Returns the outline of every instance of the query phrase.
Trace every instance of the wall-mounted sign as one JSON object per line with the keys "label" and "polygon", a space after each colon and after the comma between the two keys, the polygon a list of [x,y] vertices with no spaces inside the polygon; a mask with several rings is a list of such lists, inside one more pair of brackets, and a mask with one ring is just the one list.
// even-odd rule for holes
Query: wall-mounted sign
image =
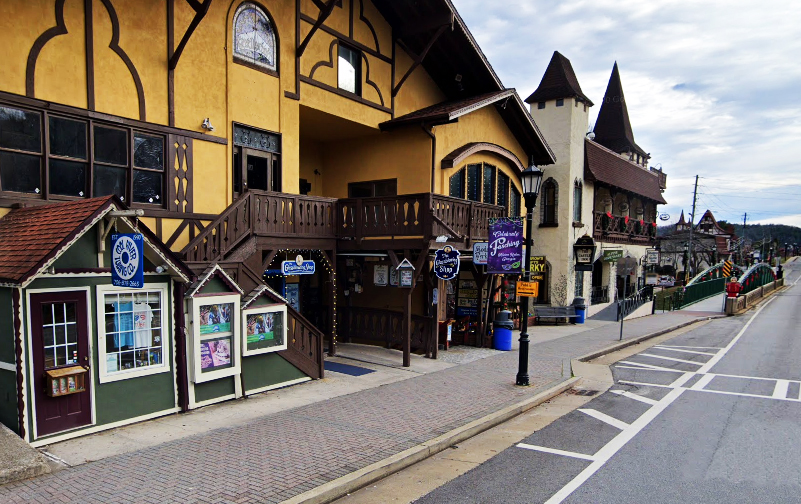
{"label": "wall-mounted sign", "polygon": [[123,234],[113,233],[111,239],[112,285],[119,287],[138,288],[142,288],[144,283],[144,269],[143,238],[143,234]]}
{"label": "wall-mounted sign", "polygon": [[670,219],[670,215],[668,214],[660,214],[659,219],[663,221],[666,221]]}
{"label": "wall-mounted sign", "polygon": [[546,256],[532,256],[530,259],[529,270],[531,274],[530,276],[530,280],[535,281],[543,281],[546,273],[547,273],[547,265]]}
{"label": "wall-mounted sign", "polygon": [[488,257],[488,242],[479,242],[473,244],[473,263],[477,265],[486,265]]}
{"label": "wall-mounted sign", "polygon": [[449,245],[440,249],[435,252],[434,266],[434,270],[437,277],[444,280],[450,280],[458,276],[460,265],[460,252]]}
{"label": "wall-mounted sign", "polygon": [[538,292],[539,282],[527,282],[519,281],[516,285],[516,296],[538,297]]}
{"label": "wall-mounted sign", "polygon": [[388,265],[374,265],[374,285],[379,286],[386,286],[389,281],[389,269]]}
{"label": "wall-mounted sign", "polygon": [[573,246],[573,249],[575,257],[575,271],[592,271],[593,267],[593,259],[596,247],[593,239],[588,235],[586,234],[578,239]]}
{"label": "wall-mounted sign", "polygon": [[310,260],[304,260],[302,256],[298,255],[294,261],[282,261],[281,272],[286,276],[307,275],[314,274],[316,270],[314,261]]}
{"label": "wall-mounted sign", "polygon": [[523,238],[523,219],[516,217],[508,217],[504,218],[489,218],[489,234],[487,268],[487,274],[515,274],[521,272],[523,260],[522,250]]}
{"label": "wall-mounted sign", "polygon": [[395,269],[398,273],[399,285],[401,287],[409,288],[413,287],[414,277],[414,267],[407,259],[403,259],[400,263]]}
{"label": "wall-mounted sign", "polygon": [[615,250],[603,250],[603,262],[616,262],[623,257],[623,249],[617,249]]}
{"label": "wall-mounted sign", "polygon": [[659,253],[657,250],[653,249],[648,249],[650,250],[646,250],[646,263],[650,265],[658,264],[659,262]]}

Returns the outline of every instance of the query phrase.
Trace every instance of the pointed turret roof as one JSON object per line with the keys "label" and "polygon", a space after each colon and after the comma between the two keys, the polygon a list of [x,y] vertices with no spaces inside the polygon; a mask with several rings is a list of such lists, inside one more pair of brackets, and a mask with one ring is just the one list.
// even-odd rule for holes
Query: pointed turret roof
{"label": "pointed turret roof", "polygon": [[594,129],[595,141],[617,153],[636,152],[643,156],[647,156],[646,152],[635,143],[622,88],[617,62],[615,62]]}
{"label": "pointed turret roof", "polygon": [[677,226],[682,224],[686,224],[686,222],[683,210],[682,210],[679,221],[678,220]]}
{"label": "pointed turret roof", "polygon": [[594,105],[585,94],[582,92],[575,73],[569,60],[559,52],[555,51],[545,72],[539,86],[525,101],[529,103],[542,102],[554,99],[563,98],[572,98],[574,97],[590,106]]}

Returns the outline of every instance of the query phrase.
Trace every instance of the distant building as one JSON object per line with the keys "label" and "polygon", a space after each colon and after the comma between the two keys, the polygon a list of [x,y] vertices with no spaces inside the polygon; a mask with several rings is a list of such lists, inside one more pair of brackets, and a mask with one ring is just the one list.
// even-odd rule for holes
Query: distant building
{"label": "distant building", "polygon": [[683,210],[673,232],[659,239],[660,245],[660,266],[671,266],[675,272],[685,271],[689,249],[688,245],[692,240],[692,248],[691,273],[696,274],[721,261],[732,259],[739,245],[737,237],[732,230],[728,230],[719,225],[713,214],[710,210],[706,210],[698,222],[693,227],[692,239],[690,235],[690,227],[694,224],[685,220]]}

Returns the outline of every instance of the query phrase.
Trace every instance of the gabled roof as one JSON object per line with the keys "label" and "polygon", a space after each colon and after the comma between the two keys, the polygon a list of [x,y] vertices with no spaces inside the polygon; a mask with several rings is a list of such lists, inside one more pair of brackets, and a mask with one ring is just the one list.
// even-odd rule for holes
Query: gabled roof
{"label": "gabled roof", "polygon": [[556,50],[553,55],[538,87],[524,102],[531,103],[542,102],[554,99],[567,98],[576,98],[581,101],[592,107],[593,103],[589,99],[582,91],[570,61]]}
{"label": "gabled roof", "polygon": [[416,124],[425,124],[430,126],[446,124],[457,121],[459,117],[490,105],[495,105],[496,109],[526,152],[533,154],[535,163],[544,165],[555,163],[555,157],[540,131],[516,91],[512,88],[482,94],[466,98],[448,101],[437,104],[403,115],[382,123],[379,126],[382,131],[388,131],[401,127]]}
{"label": "gabled roof", "polygon": [[658,176],[640,166],[623,159],[619,155],[589,139],[585,139],[585,179],[606,184],[636,194],[660,204],[666,203],[660,190]]}
{"label": "gabled roof", "polygon": [[731,233],[722,228],[718,223],[710,209],[707,209],[699,221],[697,227],[707,218],[708,218],[712,221],[713,225],[721,234],[730,235]]}
{"label": "gabled roof", "polygon": [[217,277],[233,291],[241,295],[245,295],[242,289],[217,263],[213,263],[206,268],[198,277],[196,281],[190,286],[185,297],[193,297],[197,295],[212,277]]}
{"label": "gabled roof", "polygon": [[594,129],[596,142],[617,153],[636,152],[643,156],[649,156],[646,152],[634,142],[634,138],[628,114],[619,73],[617,62],[615,62]]}
{"label": "gabled roof", "polygon": [[289,302],[282,296],[265,284],[259,284],[246,296],[243,298],[241,308],[243,310],[247,308],[256,300],[261,296],[264,295],[274,301],[282,302],[288,304]]}
{"label": "gabled roof", "polygon": [[[108,213],[112,211],[127,208],[115,195],[85,200],[14,209],[0,220],[0,283],[23,287],[50,267],[62,253]],[[192,272],[143,224],[139,223],[138,228],[149,245],[176,271],[188,281],[192,276]],[[125,218],[120,218],[129,223]]]}

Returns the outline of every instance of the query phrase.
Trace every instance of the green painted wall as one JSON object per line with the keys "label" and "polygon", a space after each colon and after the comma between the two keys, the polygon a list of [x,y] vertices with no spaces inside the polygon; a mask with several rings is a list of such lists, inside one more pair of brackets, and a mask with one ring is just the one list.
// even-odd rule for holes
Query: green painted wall
{"label": "green painted wall", "polygon": [[13,317],[12,289],[6,288],[0,288],[0,361],[12,364],[16,363],[15,352]]}
{"label": "green painted wall", "polygon": [[244,357],[242,363],[242,370],[244,381],[244,385],[246,391],[283,383],[289,381],[307,377],[308,376],[293,365],[274,352],[266,354]]}
{"label": "green painted wall", "polygon": [[[53,265],[56,269],[79,268],[97,268],[97,228],[94,227],[89,230],[78,240],[74,243],[57,259]],[[111,258],[108,249],[106,255],[107,260]]]}
{"label": "green painted wall", "polygon": [[16,390],[16,373],[5,370],[0,370],[0,422],[8,427],[13,431],[18,433],[17,403]]}
{"label": "green painted wall", "polygon": [[212,294],[227,293],[234,294],[237,292],[232,292],[231,288],[217,276],[213,276],[200,290],[200,293],[205,294]]}
{"label": "green painted wall", "polygon": [[235,394],[235,379],[239,379],[239,377],[226,377],[212,381],[203,383],[195,384],[195,402],[201,402],[216,399],[225,396]]}

